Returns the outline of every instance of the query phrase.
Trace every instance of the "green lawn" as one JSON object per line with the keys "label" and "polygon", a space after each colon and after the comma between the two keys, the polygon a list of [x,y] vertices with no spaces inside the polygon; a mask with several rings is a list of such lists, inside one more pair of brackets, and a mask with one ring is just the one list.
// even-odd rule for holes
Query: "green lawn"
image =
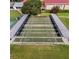
{"label": "green lawn", "polygon": [[44,12],[38,15],[43,16],[50,16],[52,14],[50,13],[45,12],[44,14]]}
{"label": "green lawn", "polygon": [[67,16],[68,18],[69,14],[70,13],[58,13],[59,16]]}
{"label": "green lawn", "polygon": [[21,15],[18,11],[14,10],[10,10],[10,17],[11,19],[9,20],[16,20],[16,16],[17,17]]}
{"label": "green lawn", "polygon": [[19,16],[21,16],[21,15],[18,11],[14,10],[10,10],[10,27],[12,28],[15,24],[17,22],[16,18]]}
{"label": "green lawn", "polygon": [[59,13],[57,14],[58,16],[66,27],[69,29],[69,13]]}
{"label": "green lawn", "polygon": [[33,45],[11,45],[10,52],[11,50],[10,54],[11,52],[11,59],[69,59],[69,46],[65,45],[56,45],[50,46],[44,45],[46,46],[42,45],[37,45],[39,46]]}

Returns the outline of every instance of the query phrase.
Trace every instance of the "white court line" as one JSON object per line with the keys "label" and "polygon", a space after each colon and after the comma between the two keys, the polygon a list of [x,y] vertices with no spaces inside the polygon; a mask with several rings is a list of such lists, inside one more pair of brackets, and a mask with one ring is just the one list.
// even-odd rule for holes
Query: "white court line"
{"label": "white court line", "polygon": [[22,29],[25,30],[41,30],[39,31],[43,30],[47,31],[46,30],[48,31],[49,30],[56,30],[54,29]]}
{"label": "white court line", "polygon": [[63,38],[61,37],[27,37],[19,36],[15,36],[15,38],[53,38],[57,39],[58,38]]}
{"label": "white court line", "polygon": [[48,26],[48,27],[52,26],[53,28],[53,25],[51,24],[27,24],[24,26]]}
{"label": "white court line", "polygon": [[58,32],[21,32],[21,34],[53,34],[51,35],[55,34],[58,34]]}
{"label": "white court line", "polygon": [[65,42],[12,42],[11,44],[24,45],[52,45],[56,44],[57,45],[61,44],[64,45],[69,45],[64,43]]}

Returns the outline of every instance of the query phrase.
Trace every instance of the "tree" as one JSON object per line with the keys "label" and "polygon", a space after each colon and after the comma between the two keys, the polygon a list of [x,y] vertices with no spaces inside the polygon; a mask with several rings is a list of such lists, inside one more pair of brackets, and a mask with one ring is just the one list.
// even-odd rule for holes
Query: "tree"
{"label": "tree", "polygon": [[58,6],[54,6],[51,10],[50,12],[53,13],[58,13],[59,11],[59,7]]}
{"label": "tree", "polygon": [[28,1],[24,3],[23,7],[21,9],[22,13],[27,14],[37,15],[38,14],[41,12],[41,4],[40,0],[28,0]]}

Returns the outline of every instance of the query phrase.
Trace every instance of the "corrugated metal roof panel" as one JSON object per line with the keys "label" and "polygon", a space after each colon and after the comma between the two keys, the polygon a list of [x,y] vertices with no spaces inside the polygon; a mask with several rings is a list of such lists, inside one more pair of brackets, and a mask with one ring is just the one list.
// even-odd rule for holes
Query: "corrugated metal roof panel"
{"label": "corrugated metal roof panel", "polygon": [[23,6],[23,2],[15,2],[14,7],[22,7]]}
{"label": "corrugated metal roof panel", "polygon": [[24,22],[28,16],[26,13],[22,18],[21,16],[21,18],[15,25],[11,30],[10,33],[10,39],[12,39],[20,28],[21,26]]}
{"label": "corrugated metal roof panel", "polygon": [[54,14],[50,15],[54,18],[53,19],[58,27],[60,31],[64,38],[69,39],[69,31],[68,30],[60,20],[57,16],[56,14]]}
{"label": "corrugated metal roof panel", "polygon": [[44,0],[45,3],[69,3],[69,0]]}

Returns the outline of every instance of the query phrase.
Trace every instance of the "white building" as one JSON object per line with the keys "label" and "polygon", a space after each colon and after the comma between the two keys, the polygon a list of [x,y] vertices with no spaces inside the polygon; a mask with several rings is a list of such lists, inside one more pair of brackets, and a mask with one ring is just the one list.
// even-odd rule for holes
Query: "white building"
{"label": "white building", "polygon": [[[54,6],[59,6],[60,9],[64,10],[68,10],[69,8],[69,0],[40,0],[42,3],[42,7],[47,10],[51,10]],[[21,2],[15,2],[14,7],[19,8],[20,8],[24,5],[22,4],[28,1],[29,0],[21,0]]]}
{"label": "white building", "polygon": [[50,10],[55,6],[59,6],[60,9],[64,10],[68,10],[69,8],[69,0],[43,0],[43,1],[45,8],[45,9]]}

